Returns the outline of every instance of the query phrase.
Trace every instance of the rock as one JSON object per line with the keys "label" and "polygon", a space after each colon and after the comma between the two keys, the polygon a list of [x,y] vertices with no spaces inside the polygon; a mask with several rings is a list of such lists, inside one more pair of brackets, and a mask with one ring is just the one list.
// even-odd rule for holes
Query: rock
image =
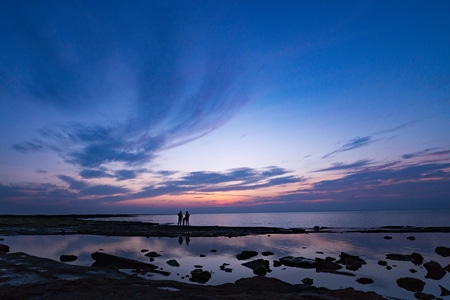
{"label": "rock", "polygon": [[74,255],[61,255],[60,257],[60,261],[63,262],[71,262],[77,260],[78,257]]}
{"label": "rock", "polygon": [[416,292],[422,292],[425,285],[425,281],[424,283],[422,280],[415,278],[408,277],[405,277],[397,279],[397,285],[400,287],[405,289],[409,291]]}
{"label": "rock", "polygon": [[274,259],[273,264],[274,267],[278,267],[282,266],[282,264],[279,260],[275,260]]}
{"label": "rock", "polygon": [[430,294],[428,294],[421,292],[418,292],[414,293],[415,298],[421,300],[431,300],[435,299],[434,295]]}
{"label": "rock", "polygon": [[384,239],[389,240],[393,239],[392,238],[391,236],[385,236]]}
{"label": "rock", "polygon": [[192,276],[188,279],[192,282],[205,283],[211,278],[211,273],[207,271],[203,271],[202,269],[196,269],[190,272]]}
{"label": "rock", "polygon": [[440,296],[446,296],[450,295],[450,291],[444,287],[440,285],[439,286],[441,290],[441,292]]}
{"label": "rock", "polygon": [[411,262],[416,265],[421,265],[423,263],[424,259],[422,255],[418,253],[415,253],[415,252],[410,255],[411,259]]}
{"label": "rock", "polygon": [[242,265],[247,267],[253,270],[254,274],[262,276],[264,276],[266,273],[271,271],[269,265],[269,261],[267,260],[262,259],[258,259],[250,262],[244,263]]}
{"label": "rock", "polygon": [[162,255],[156,252],[152,251],[145,254],[146,258],[147,257],[153,258],[161,256]]}
{"label": "rock", "polygon": [[303,284],[312,285],[313,285],[313,279],[309,278],[303,278],[302,281]]}
{"label": "rock", "polygon": [[170,260],[169,259],[166,263],[171,266],[175,267],[179,267],[181,265],[174,259]]}
{"label": "rock", "polygon": [[242,251],[241,253],[236,256],[238,260],[246,260],[253,257],[258,255],[258,252],[254,251]]}
{"label": "rock", "polygon": [[363,278],[358,278],[356,281],[361,284],[371,284],[373,283],[373,279],[369,278],[361,277]]}
{"label": "rock", "polygon": [[206,255],[202,254],[200,254],[200,257],[206,257]]}
{"label": "rock", "polygon": [[274,253],[270,251],[265,251],[261,253],[263,256],[267,256],[274,255]]}
{"label": "rock", "polygon": [[450,264],[449,264],[445,267],[443,268],[448,272],[450,272]]}
{"label": "rock", "polygon": [[348,253],[341,252],[340,257],[340,258],[337,262],[342,264],[346,266],[346,269],[350,270],[355,271],[361,268],[363,264],[366,264],[366,262],[362,259],[360,257],[347,254]]}
{"label": "rock", "polygon": [[439,246],[437,248],[436,246],[435,252],[441,256],[446,257],[450,256],[450,249],[449,247]]}
{"label": "rock", "polygon": [[407,239],[413,241],[415,240],[415,237],[413,236],[408,236]]}
{"label": "rock", "polygon": [[10,247],[6,245],[2,244],[0,244],[0,253],[8,253],[10,251]]}
{"label": "rock", "polygon": [[438,263],[434,261],[429,261],[431,262],[428,262],[423,265],[427,271],[425,278],[431,278],[429,279],[439,280],[443,278],[445,276],[446,272],[439,263]]}
{"label": "rock", "polygon": [[316,266],[316,272],[326,272],[338,270],[342,268],[342,266],[332,261],[327,261],[329,260],[319,258],[315,258]]}
{"label": "rock", "polygon": [[387,262],[382,260],[379,260],[378,263],[378,265],[383,266],[387,266]]}
{"label": "rock", "polygon": [[400,261],[411,261],[411,257],[410,255],[398,254],[387,254],[386,257],[386,259]]}
{"label": "rock", "polygon": [[220,270],[230,273],[232,272],[232,269],[231,268],[227,268],[227,266],[230,264],[224,263],[220,266]]}
{"label": "rock", "polygon": [[144,253],[150,251],[147,249],[141,249],[141,253]]}
{"label": "rock", "polygon": [[218,251],[215,249],[211,249],[210,252],[212,253],[216,253]]}
{"label": "rock", "polygon": [[300,257],[287,256],[280,259],[280,262],[284,265],[292,267],[303,268],[316,268],[316,261],[308,258]]}
{"label": "rock", "polygon": [[410,269],[410,271],[409,269],[410,273],[415,273],[418,271],[414,269]]}
{"label": "rock", "polygon": [[204,267],[201,265],[194,265],[194,268],[197,268],[200,269]]}

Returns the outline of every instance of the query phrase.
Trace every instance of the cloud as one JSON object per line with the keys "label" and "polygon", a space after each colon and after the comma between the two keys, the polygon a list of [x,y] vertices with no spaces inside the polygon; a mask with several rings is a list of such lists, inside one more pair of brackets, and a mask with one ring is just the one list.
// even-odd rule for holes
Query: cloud
{"label": "cloud", "polygon": [[126,188],[109,185],[91,185],[86,182],[75,179],[69,176],[63,175],[56,176],[63,181],[69,184],[69,189],[79,193],[79,195],[90,196],[103,195],[107,196],[111,196],[117,194],[123,194],[131,192]]}
{"label": "cloud", "polygon": [[101,178],[110,178],[114,177],[113,175],[109,174],[106,170],[102,169],[83,169],[79,174],[82,178],[86,179]]}
{"label": "cloud", "polygon": [[402,158],[405,159],[409,159],[426,156],[446,156],[450,155],[450,150],[438,151],[433,151],[439,148],[428,148],[423,150],[411,153],[409,153],[402,155]]}
{"label": "cloud", "polygon": [[331,152],[322,157],[323,158],[328,158],[335,155],[335,154],[352,150],[371,144],[373,142],[370,136],[365,136],[367,137],[357,137],[349,141],[342,146],[338,149]]}
{"label": "cloud", "polygon": [[[0,48],[0,56],[12,58],[2,62],[3,93],[12,99],[19,98],[49,107],[62,114],[69,113],[73,116],[79,116],[79,121],[48,125],[40,130],[34,139],[13,145],[14,150],[24,153],[43,151],[54,151],[68,163],[84,168],[96,168],[113,163],[121,163],[128,166],[133,166],[151,161],[159,151],[178,146],[198,138],[223,125],[247,102],[246,89],[247,84],[243,78],[244,65],[239,52],[228,42],[217,48],[213,45],[190,43],[189,39],[192,27],[198,27],[188,14],[178,14],[170,9],[165,10],[150,4],[140,6],[125,6],[119,2],[106,6],[99,4],[83,8],[83,13],[73,15],[69,12],[79,9],[68,2],[64,4],[65,9],[49,4],[45,10],[32,4],[25,8],[11,7],[11,15],[0,22],[9,30],[0,36],[0,43],[9,46]],[[202,28],[207,32],[214,29]]]}
{"label": "cloud", "polygon": [[353,169],[358,169],[366,166],[370,164],[371,162],[371,160],[360,160],[353,163],[348,164],[340,163],[339,162],[333,163],[333,166],[315,171],[315,172],[332,171],[346,170]]}

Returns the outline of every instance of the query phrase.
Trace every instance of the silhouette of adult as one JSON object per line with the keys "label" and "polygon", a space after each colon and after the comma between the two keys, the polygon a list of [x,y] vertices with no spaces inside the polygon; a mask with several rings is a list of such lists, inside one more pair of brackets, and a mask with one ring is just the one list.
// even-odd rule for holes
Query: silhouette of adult
{"label": "silhouette of adult", "polygon": [[178,226],[181,226],[182,224],[183,218],[183,214],[181,210],[178,214]]}
{"label": "silhouette of adult", "polygon": [[189,221],[190,215],[188,211],[186,211],[185,216],[185,225],[189,225]]}

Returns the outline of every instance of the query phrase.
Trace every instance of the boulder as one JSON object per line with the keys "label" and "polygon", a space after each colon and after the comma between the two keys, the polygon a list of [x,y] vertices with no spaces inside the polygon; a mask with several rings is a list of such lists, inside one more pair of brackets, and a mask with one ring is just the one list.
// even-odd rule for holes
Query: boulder
{"label": "boulder", "polygon": [[63,262],[71,262],[77,260],[78,257],[74,255],[61,255],[60,257],[60,261]]}
{"label": "boulder", "polygon": [[224,263],[220,266],[220,270],[230,273],[232,272],[232,269],[227,267],[229,265],[228,263]]}
{"label": "boulder", "polygon": [[262,259],[258,259],[250,262],[244,263],[242,265],[247,267],[253,270],[254,274],[262,276],[266,275],[267,272],[271,272],[269,265],[269,261],[267,260]]}
{"label": "boulder", "polygon": [[450,264],[449,264],[445,267],[443,268],[448,272],[450,272]]}
{"label": "boulder", "polygon": [[156,252],[152,251],[145,254],[146,258],[147,257],[153,258],[161,256],[162,255]]}
{"label": "boulder", "polygon": [[410,277],[404,277],[397,279],[397,285],[400,287],[405,289],[409,291],[416,292],[422,292],[425,285],[425,284],[426,283],[419,279]]}
{"label": "boulder", "polygon": [[410,255],[411,259],[411,262],[416,265],[421,265],[423,263],[424,259],[422,255],[418,253],[415,252]]}
{"label": "boulder", "polygon": [[446,257],[450,256],[450,249],[449,247],[439,246],[437,248],[436,246],[435,252],[441,256]]}
{"label": "boulder", "polygon": [[417,292],[413,294],[416,299],[423,300],[431,300],[436,299],[434,295],[421,292]]}
{"label": "boulder", "polygon": [[383,260],[379,260],[378,263],[378,265],[383,266],[387,266],[387,262]]}
{"label": "boulder", "polygon": [[6,245],[2,244],[0,244],[0,253],[8,253],[10,251],[10,247]]}
{"label": "boulder", "polygon": [[191,277],[188,279],[192,282],[205,283],[211,278],[211,273],[207,271],[203,271],[202,269],[196,269],[192,271],[191,272]]}
{"label": "boulder", "polygon": [[439,286],[441,290],[441,292],[440,296],[448,296],[450,295],[450,291],[444,287],[440,285]]}
{"label": "boulder", "polygon": [[358,256],[349,255],[349,254],[342,252],[341,251],[340,258],[337,262],[346,266],[346,269],[350,270],[355,271],[361,268],[366,262]]}
{"label": "boulder", "polygon": [[386,259],[400,261],[411,261],[411,257],[410,255],[398,254],[387,254],[386,257]]}
{"label": "boulder", "polygon": [[342,266],[332,261],[331,261],[324,259],[319,258],[315,258],[316,266],[316,271],[319,272],[326,272],[338,270],[342,268]]}
{"label": "boulder", "polygon": [[274,253],[270,251],[265,251],[261,253],[263,256],[267,256],[274,255]]}
{"label": "boulder", "polygon": [[306,278],[308,277],[302,279],[302,283],[308,285],[313,285],[313,279],[311,278]]}
{"label": "boulder", "polygon": [[363,278],[358,278],[356,281],[361,284],[371,284],[373,283],[373,279],[369,278],[361,277]]}
{"label": "boulder", "polygon": [[415,237],[413,236],[408,236],[407,239],[411,241],[414,241],[415,239]]}
{"label": "boulder", "polygon": [[287,256],[280,259],[279,260],[282,264],[287,266],[301,268],[305,268],[307,269],[312,268],[316,268],[316,261],[308,258],[300,257]]}
{"label": "boulder", "polygon": [[171,275],[169,274],[171,273],[157,270],[155,269],[159,268],[155,265],[134,260],[113,255],[105,253],[99,252],[91,253],[91,257],[95,260],[93,267],[114,267],[120,269],[138,269],[142,270],[161,274],[165,276]]}
{"label": "boulder", "polygon": [[258,252],[254,251],[242,251],[241,253],[236,256],[238,260],[246,260],[253,257],[258,255]]}
{"label": "boulder", "polygon": [[428,262],[423,265],[427,271],[425,278],[431,278],[429,279],[439,280],[443,278],[445,276],[446,272],[439,263],[434,261],[429,261],[431,262]]}
{"label": "boulder", "polygon": [[168,260],[166,263],[171,266],[175,267],[179,267],[181,265],[174,259],[170,259],[172,260]]}

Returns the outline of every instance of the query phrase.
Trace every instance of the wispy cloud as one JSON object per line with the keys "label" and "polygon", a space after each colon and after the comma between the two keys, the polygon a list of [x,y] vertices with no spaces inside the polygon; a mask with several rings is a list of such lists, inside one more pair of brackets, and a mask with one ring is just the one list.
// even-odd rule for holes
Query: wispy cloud
{"label": "wispy cloud", "polygon": [[348,164],[340,163],[339,162],[333,163],[333,166],[331,167],[326,168],[317,170],[316,172],[333,171],[345,170],[354,169],[360,169],[360,168],[368,166],[371,162],[371,160],[360,160],[353,163]]}
{"label": "wispy cloud", "polygon": [[331,152],[322,157],[323,158],[328,158],[333,156],[338,153],[352,150],[366,146],[372,143],[373,141],[370,136],[367,136],[363,137],[357,137],[349,141],[342,146],[338,149]]}

